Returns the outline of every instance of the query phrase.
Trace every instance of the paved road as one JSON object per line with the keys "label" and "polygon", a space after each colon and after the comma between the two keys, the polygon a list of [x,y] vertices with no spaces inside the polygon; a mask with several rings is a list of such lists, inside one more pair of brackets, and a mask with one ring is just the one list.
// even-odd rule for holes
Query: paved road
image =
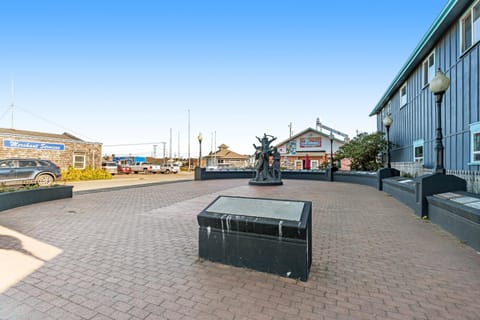
{"label": "paved road", "polygon": [[[17,208],[0,213],[0,319],[235,319],[321,319],[480,319],[480,255],[435,225],[416,218],[409,208],[383,193],[366,186],[339,183],[286,180],[281,187],[249,186],[246,180],[218,180],[214,181],[192,181],[107,191],[75,194],[73,198]],[[231,267],[199,259],[196,215],[219,194],[306,200],[313,201],[313,262],[308,283],[250,270]],[[2,271],[2,264],[12,266]]]}

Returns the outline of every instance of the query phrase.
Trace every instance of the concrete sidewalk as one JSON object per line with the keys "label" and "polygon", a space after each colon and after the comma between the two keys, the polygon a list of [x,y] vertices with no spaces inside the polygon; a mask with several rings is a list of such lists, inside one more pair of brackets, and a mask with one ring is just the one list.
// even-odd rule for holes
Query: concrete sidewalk
{"label": "concrete sidewalk", "polygon": [[152,185],[177,181],[184,181],[193,180],[194,176],[193,171],[189,172],[182,171],[177,174],[148,174],[146,175],[142,173],[138,174],[118,175],[113,176],[112,179],[106,180],[96,180],[64,182],[64,184],[71,185],[73,186],[73,192],[82,192],[94,190],[116,189],[120,188],[136,186]]}
{"label": "concrete sidewalk", "polygon": [[[58,200],[0,212],[0,263],[14,260],[18,262],[9,275],[0,274],[0,319],[298,319],[480,319],[480,255],[437,226],[416,218],[410,209],[389,196],[370,187],[350,184],[309,181],[285,180],[283,186],[275,187],[248,186],[247,180],[215,180],[211,181],[192,181],[73,195],[72,199]],[[271,198],[308,200],[313,202],[313,261],[308,282],[302,282],[273,275],[204,261],[198,258],[198,229],[196,215],[220,194]]]}

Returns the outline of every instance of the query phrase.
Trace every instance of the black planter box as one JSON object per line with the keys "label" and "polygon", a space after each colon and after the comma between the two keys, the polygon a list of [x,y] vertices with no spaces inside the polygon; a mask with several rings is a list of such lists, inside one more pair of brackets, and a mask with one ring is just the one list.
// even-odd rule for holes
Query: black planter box
{"label": "black planter box", "polygon": [[0,193],[0,211],[31,204],[35,203],[72,197],[72,190],[73,186],[56,186],[52,187],[43,187],[27,190],[22,190],[11,192]]}
{"label": "black planter box", "polygon": [[205,209],[197,215],[199,226],[199,256],[205,259],[239,267],[244,267],[306,281],[312,261],[312,239],[311,234],[312,222],[311,213],[312,207],[311,202],[305,201],[220,196]]}

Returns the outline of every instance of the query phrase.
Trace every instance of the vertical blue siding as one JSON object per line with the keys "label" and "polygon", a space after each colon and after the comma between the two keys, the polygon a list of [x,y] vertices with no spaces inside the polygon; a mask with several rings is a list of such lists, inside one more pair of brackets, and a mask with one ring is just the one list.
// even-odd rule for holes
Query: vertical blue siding
{"label": "vertical blue siding", "polygon": [[[480,42],[464,54],[460,54],[459,20],[457,19],[439,41],[435,45],[435,69],[441,68],[451,80],[450,87],[445,94],[442,106],[442,132],[444,137],[445,157],[445,168],[455,170],[478,170],[479,166],[467,165],[470,161],[470,137],[469,124],[480,121]],[[424,139],[424,167],[433,168],[435,160],[434,153],[436,121],[436,112],[435,99],[428,87],[422,88],[422,61],[408,77],[407,82],[407,104],[400,109],[399,92],[392,92],[390,99],[392,116],[394,120],[390,133],[391,141],[397,146],[392,149],[392,162],[412,162],[414,157],[413,150],[413,141]],[[377,129],[383,132],[382,114],[378,113],[377,118]]]}

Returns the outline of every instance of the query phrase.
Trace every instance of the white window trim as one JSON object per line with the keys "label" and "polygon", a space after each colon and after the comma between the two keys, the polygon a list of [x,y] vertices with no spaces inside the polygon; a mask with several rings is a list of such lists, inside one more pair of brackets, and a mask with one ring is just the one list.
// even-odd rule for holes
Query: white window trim
{"label": "white window trim", "polygon": [[[74,169],[85,169],[86,167],[86,154],[83,154],[77,153],[73,155],[73,165]],[[78,168],[74,165],[76,165],[75,157],[77,157],[78,156],[82,156],[83,158],[83,164],[82,168]]]}
{"label": "white window trim", "polygon": [[[468,165],[480,165],[480,161],[477,160],[476,162],[474,159],[474,151],[475,153],[474,146],[474,135],[478,133],[480,133],[480,122],[476,122],[478,123],[474,123],[470,124],[470,163],[469,161]],[[479,151],[476,152],[480,152],[480,149]]]}
{"label": "white window trim", "polygon": [[317,160],[311,160],[311,168],[312,170],[319,169],[319,161]]}
{"label": "white window trim", "polygon": [[[404,107],[407,103],[407,83],[406,83],[401,87],[400,88],[399,92],[400,102],[400,108]],[[404,101],[402,101],[402,94],[401,94],[403,89],[405,89]]]}
{"label": "white window trim", "polygon": [[300,167],[300,170],[303,170],[304,169],[303,165],[303,161],[301,160],[295,160],[294,162],[294,166],[295,170],[298,170]]}
{"label": "white window trim", "polygon": [[[424,88],[428,87],[435,74],[435,70],[436,61],[435,50],[433,50],[427,57],[423,62],[421,66],[422,80],[422,88]],[[429,68],[428,64],[429,60],[433,55],[433,66]],[[426,65],[427,63],[427,79],[425,79],[424,68],[425,63]]]}
{"label": "white window trim", "polygon": [[[460,56],[464,54],[470,50],[476,43],[480,41],[480,34],[476,34],[475,31],[473,18],[474,16],[474,12],[473,8],[480,4],[480,0],[476,0],[461,17],[459,20],[459,32],[460,32],[459,36],[460,44],[459,48],[460,52]],[[463,32],[464,32],[462,23],[465,19],[465,17],[470,14],[471,24],[471,44],[470,46],[463,49],[464,41]]]}
{"label": "white window trim", "polygon": [[[424,140],[422,139],[420,139],[413,142],[413,162],[416,163],[417,161],[417,159],[415,155],[415,150],[416,148],[421,146],[422,148],[422,155],[424,154]],[[421,157],[421,163],[423,166],[424,160],[424,156]]]}

